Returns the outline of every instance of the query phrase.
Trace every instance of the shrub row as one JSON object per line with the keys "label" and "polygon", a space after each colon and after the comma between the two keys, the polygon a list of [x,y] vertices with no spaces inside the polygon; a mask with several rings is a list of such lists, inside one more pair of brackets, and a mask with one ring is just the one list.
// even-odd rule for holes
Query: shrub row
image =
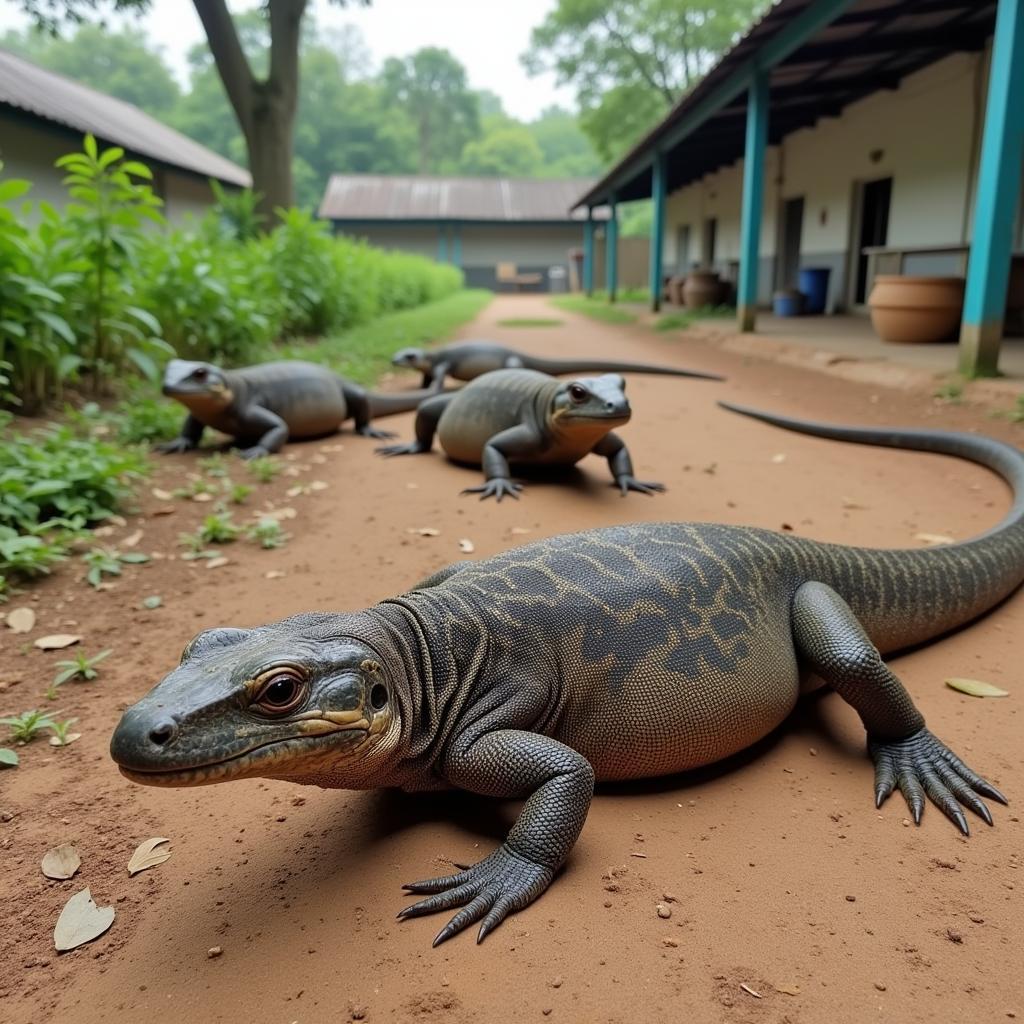
{"label": "shrub row", "polygon": [[108,390],[111,382],[132,369],[154,378],[162,360],[173,354],[231,364],[251,360],[274,339],[335,332],[448,295],[462,287],[462,272],[416,255],[379,250],[355,240],[332,236],[329,226],[300,210],[279,211],[280,223],[262,236],[254,231],[251,196],[226,196],[202,219],[172,230],[162,220],[149,169],[116,147],[101,151],[92,137],[86,135],[82,150],[59,159],[70,200],[62,216],[47,203],[25,199],[31,183],[18,179],[0,180],[0,402],[32,413],[58,398],[65,383],[86,379],[96,395]]}

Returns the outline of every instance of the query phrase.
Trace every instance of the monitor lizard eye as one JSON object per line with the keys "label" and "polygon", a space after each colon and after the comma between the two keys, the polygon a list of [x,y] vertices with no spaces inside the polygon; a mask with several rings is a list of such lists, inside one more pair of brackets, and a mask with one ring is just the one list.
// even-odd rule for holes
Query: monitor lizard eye
{"label": "monitor lizard eye", "polygon": [[589,397],[589,393],[587,389],[581,385],[574,383],[569,385],[568,389],[568,393],[571,399],[577,403],[582,403]]}
{"label": "monitor lizard eye", "polygon": [[199,367],[193,371],[192,375],[193,379],[201,381],[207,379],[208,375],[208,370],[204,367]]}
{"label": "monitor lizard eye", "polygon": [[375,711],[379,711],[384,708],[388,700],[388,693],[387,689],[383,684],[377,683],[372,687],[369,698],[371,706]]}
{"label": "monitor lizard eye", "polygon": [[285,714],[295,709],[305,697],[306,689],[304,683],[293,671],[277,669],[272,672],[257,692],[253,705],[266,714],[277,715]]}

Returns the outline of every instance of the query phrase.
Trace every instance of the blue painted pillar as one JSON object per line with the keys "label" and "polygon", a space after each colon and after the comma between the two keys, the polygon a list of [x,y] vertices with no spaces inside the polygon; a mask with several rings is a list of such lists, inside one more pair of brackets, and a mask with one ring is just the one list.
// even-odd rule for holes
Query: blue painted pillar
{"label": "blue painted pillar", "polygon": [[650,304],[652,312],[658,312],[661,307],[666,196],[666,156],[659,152],[654,155],[652,166],[652,223],[650,241]]}
{"label": "blue painted pillar", "polygon": [[438,223],[437,254],[437,261],[443,263],[448,263],[448,251],[447,238],[448,228],[445,223]]}
{"label": "blue painted pillar", "polygon": [[451,226],[452,238],[452,248],[451,261],[455,267],[462,268],[462,250],[461,223],[457,222]]}
{"label": "blue painted pillar", "polygon": [[588,297],[592,296],[594,288],[594,224],[592,207],[587,207],[587,219],[584,225],[583,280],[582,284],[584,292]]}
{"label": "blue painted pillar", "polygon": [[606,223],[605,235],[606,243],[605,261],[606,267],[606,286],[609,303],[615,303],[617,296],[618,274],[618,237],[617,204],[616,196],[613,192],[609,198],[609,219]]}
{"label": "blue painted pillar", "polygon": [[964,311],[960,334],[959,365],[964,376],[996,376],[1010,269],[1016,207],[1021,187],[1021,167],[1024,156],[1024,0],[999,0],[993,45],[982,148],[980,157],[972,239],[969,257]]}
{"label": "blue painted pillar", "polygon": [[738,330],[745,332],[753,332],[756,324],[757,295],[759,266],[759,249],[763,200],[763,187],[769,111],[769,76],[765,70],[757,70],[754,75],[748,93],[745,151],[744,155],[739,278],[737,296]]}

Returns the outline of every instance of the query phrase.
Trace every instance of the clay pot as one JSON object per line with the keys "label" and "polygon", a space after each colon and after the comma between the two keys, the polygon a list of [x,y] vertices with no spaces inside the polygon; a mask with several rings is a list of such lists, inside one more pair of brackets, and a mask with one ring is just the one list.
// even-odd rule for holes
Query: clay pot
{"label": "clay pot", "polygon": [[684,304],[683,291],[686,280],[686,275],[678,275],[672,277],[668,283],[667,289],[669,302],[674,305],[681,306]]}
{"label": "clay pot", "polygon": [[964,296],[964,280],[959,277],[927,277],[879,275],[875,279],[868,302],[873,328],[882,340],[895,343],[928,343],[949,339],[957,329],[961,319]]}
{"label": "clay pot", "polygon": [[717,272],[709,270],[693,270],[687,275],[683,289],[683,300],[686,308],[693,311],[718,304],[722,291],[722,285]]}

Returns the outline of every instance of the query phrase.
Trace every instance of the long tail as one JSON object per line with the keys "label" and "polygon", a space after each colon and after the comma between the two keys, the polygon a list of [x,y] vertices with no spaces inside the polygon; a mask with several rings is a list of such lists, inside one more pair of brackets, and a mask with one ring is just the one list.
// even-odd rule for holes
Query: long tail
{"label": "long tail", "polygon": [[886,649],[910,645],[970,621],[992,607],[1024,582],[1024,454],[1015,447],[987,437],[951,431],[847,427],[800,420],[719,401],[723,408],[791,431],[840,441],[943,454],[959,457],[991,469],[1009,484],[1015,496],[1010,510],[996,526],[982,534],[954,544],[925,549],[870,549],[825,545],[827,575],[856,597],[847,597],[859,615],[876,623],[868,632],[883,638]]}
{"label": "long tail", "polygon": [[371,391],[367,393],[370,417],[374,419],[383,416],[394,415],[414,410],[425,400],[438,393],[429,389],[418,389],[406,392],[384,393]]}
{"label": "long tail", "polygon": [[523,355],[523,363],[526,368],[554,375],[594,373],[637,373],[721,381],[726,380],[723,376],[708,372],[667,367],[647,364],[597,360],[556,360]]}

